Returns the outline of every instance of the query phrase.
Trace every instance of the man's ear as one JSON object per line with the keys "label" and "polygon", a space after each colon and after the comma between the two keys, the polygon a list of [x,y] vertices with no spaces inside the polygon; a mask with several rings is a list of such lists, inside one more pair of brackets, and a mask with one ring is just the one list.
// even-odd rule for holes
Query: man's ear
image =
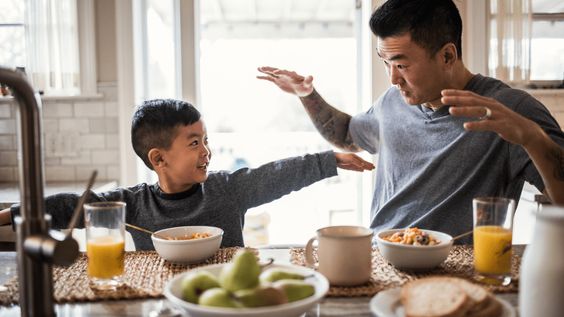
{"label": "man's ear", "polygon": [[443,47],[440,52],[440,55],[442,60],[444,64],[447,64],[452,65],[458,58],[458,54],[456,46],[452,43],[448,43],[443,46]]}
{"label": "man's ear", "polygon": [[158,167],[163,167],[165,163],[162,153],[159,149],[155,148],[152,148],[148,153],[148,159],[155,170]]}

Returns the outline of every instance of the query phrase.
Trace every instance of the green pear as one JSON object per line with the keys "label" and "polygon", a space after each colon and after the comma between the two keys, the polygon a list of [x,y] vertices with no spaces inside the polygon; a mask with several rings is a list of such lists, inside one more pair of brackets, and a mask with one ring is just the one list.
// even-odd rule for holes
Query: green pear
{"label": "green pear", "polygon": [[288,302],[286,295],[282,290],[271,287],[258,287],[253,289],[243,289],[238,291],[234,293],[235,297],[246,307],[253,307],[270,306],[282,304]]}
{"label": "green pear", "polygon": [[181,283],[183,298],[187,301],[193,303],[198,303],[198,300],[201,294],[208,289],[220,287],[219,283],[216,277],[212,274],[207,271],[198,271],[187,275],[182,281]]}
{"label": "green pear", "polygon": [[220,307],[237,308],[241,308],[242,306],[240,303],[236,301],[232,295],[227,291],[221,288],[212,288],[207,290],[199,297],[198,304],[203,306]]}
{"label": "green pear", "polygon": [[285,293],[287,297],[289,302],[300,300],[312,296],[315,292],[315,287],[308,283],[303,281],[297,280],[285,279],[287,280],[279,280],[273,283],[272,286],[281,290]]}
{"label": "green pear", "polygon": [[231,292],[234,292],[241,289],[254,288],[259,284],[259,276],[261,272],[261,268],[255,255],[255,254],[248,250],[239,250],[236,254],[231,262],[224,266],[219,276],[219,282],[222,288]]}
{"label": "green pear", "polygon": [[264,283],[271,283],[279,280],[286,279],[304,280],[305,276],[301,274],[288,270],[277,268],[269,268],[261,273],[259,277],[260,281]]}

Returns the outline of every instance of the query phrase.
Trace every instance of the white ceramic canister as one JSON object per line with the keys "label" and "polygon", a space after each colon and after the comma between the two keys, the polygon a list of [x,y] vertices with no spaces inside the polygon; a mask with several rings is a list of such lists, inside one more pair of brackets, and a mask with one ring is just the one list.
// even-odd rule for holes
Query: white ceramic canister
{"label": "white ceramic canister", "polygon": [[536,219],[532,242],[525,250],[521,264],[520,275],[519,308],[521,317],[539,317],[564,316],[564,207],[543,206],[542,210],[536,213]]}

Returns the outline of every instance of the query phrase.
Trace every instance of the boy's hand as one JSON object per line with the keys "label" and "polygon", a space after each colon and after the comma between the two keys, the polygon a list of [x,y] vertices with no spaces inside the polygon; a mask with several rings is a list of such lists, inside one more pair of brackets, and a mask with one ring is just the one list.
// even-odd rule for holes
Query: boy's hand
{"label": "boy's hand", "polygon": [[0,225],[6,225],[11,223],[11,217],[10,208],[6,208],[8,209],[0,210]]}
{"label": "boy's hand", "polygon": [[364,160],[358,156],[352,153],[335,153],[336,161],[339,168],[347,170],[358,171],[372,170],[376,167],[371,163]]}
{"label": "boy's hand", "polygon": [[258,67],[258,71],[266,75],[260,75],[256,77],[259,79],[270,81],[277,85],[280,89],[288,93],[294,94],[299,97],[303,97],[307,96],[313,92],[313,84],[312,86],[313,77],[309,76],[305,77],[300,75],[293,71],[282,70],[277,68],[266,66]]}

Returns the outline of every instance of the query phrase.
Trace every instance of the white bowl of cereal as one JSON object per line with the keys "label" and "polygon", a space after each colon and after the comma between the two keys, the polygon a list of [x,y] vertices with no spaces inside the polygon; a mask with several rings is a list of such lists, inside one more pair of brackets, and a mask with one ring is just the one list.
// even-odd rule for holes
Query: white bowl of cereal
{"label": "white bowl of cereal", "polygon": [[214,255],[218,250],[222,242],[223,230],[219,228],[210,226],[181,226],[160,230],[154,233],[151,238],[156,251],[162,258],[170,262],[185,264],[189,264],[201,262]]}
{"label": "white bowl of cereal", "polygon": [[380,231],[376,236],[376,241],[380,252],[384,258],[398,269],[411,270],[424,270],[434,268],[443,262],[448,256],[453,244],[452,236],[441,232],[423,229],[413,228],[406,228],[402,229],[392,229]]}

